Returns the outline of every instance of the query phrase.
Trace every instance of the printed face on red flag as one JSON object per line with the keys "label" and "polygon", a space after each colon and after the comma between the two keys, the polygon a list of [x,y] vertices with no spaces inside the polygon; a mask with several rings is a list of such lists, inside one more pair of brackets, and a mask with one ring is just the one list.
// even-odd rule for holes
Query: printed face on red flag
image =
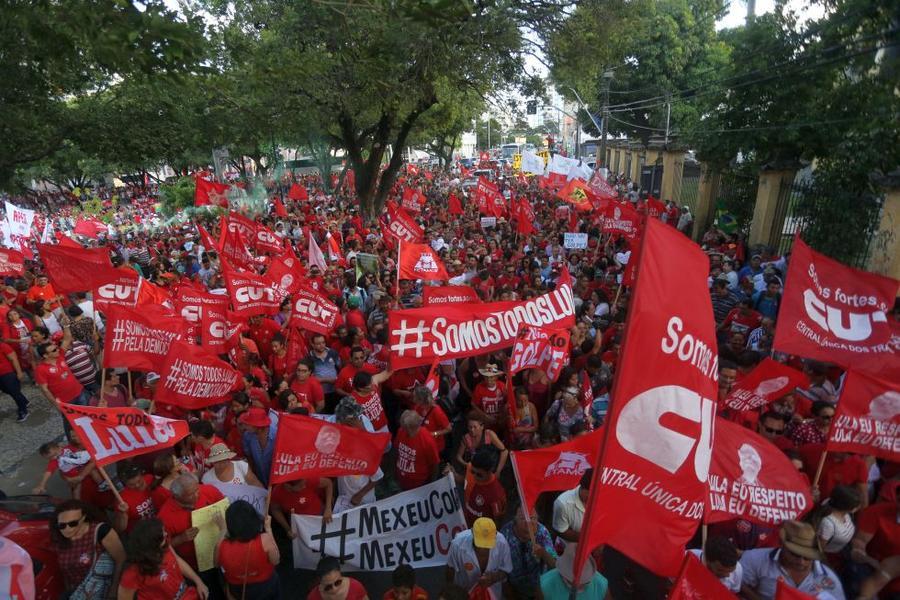
{"label": "printed face on red flag", "polygon": [[642,218],[640,214],[625,204],[617,202],[612,202],[607,208],[603,215],[601,222],[601,232],[619,235],[634,240],[640,235],[640,227]]}
{"label": "printed face on red flag", "polygon": [[106,312],[107,318],[103,359],[103,368],[122,367],[144,371],[152,371],[159,368],[169,351],[171,343],[184,338],[186,330],[184,320],[179,316],[175,316],[162,306],[144,305],[134,309],[112,304]]}
{"label": "printed face on red flag", "polygon": [[431,247],[427,244],[401,243],[399,273],[399,279],[414,279],[446,281],[449,277],[441,260]]}
{"label": "printed face on red flag", "polygon": [[281,299],[293,294],[299,289],[302,283],[302,278],[305,272],[298,258],[291,252],[271,260],[265,274],[276,292],[276,296]]}
{"label": "printed face on red flag", "polygon": [[783,451],[761,436],[738,424],[722,419],[716,419],[715,437],[709,473],[709,507],[704,520],[712,523],[739,518],[765,525],[777,525],[786,520],[799,520],[813,505],[809,481],[793,464]]}
{"label": "printed face on red flag", "polygon": [[137,408],[99,408],[61,403],[57,406],[97,465],[101,466],[136,456],[170,448],[190,433],[187,421],[170,419],[148,414]]}
{"label": "printed face on red flag", "polygon": [[499,302],[479,304],[455,304],[389,311],[389,343],[392,368],[396,370],[431,363],[435,360],[473,356],[510,347],[514,344],[520,326],[524,323],[552,328],[566,328],[574,326],[574,307],[571,280],[565,281],[561,275],[556,289],[531,300],[519,302]]}
{"label": "printed face on red flag", "polygon": [[585,471],[594,466],[596,451],[602,441],[603,429],[599,428],[591,433],[576,437],[569,441],[544,448],[533,450],[511,452],[510,458],[514,463],[525,505],[533,509],[542,492],[568,490],[577,487]]}
{"label": "printed face on red flag", "polygon": [[306,287],[300,287],[294,296],[293,301],[293,308],[291,316],[291,324],[306,330],[327,335],[334,327],[336,318],[339,313],[338,307],[325,296],[316,291]]}
{"label": "printed face on red flag", "polygon": [[896,380],[892,381],[882,380],[854,370],[849,370],[845,379],[827,443],[827,450],[871,455],[895,462],[900,461],[900,387]]}
{"label": "printed face on red flag", "polygon": [[551,381],[556,381],[562,368],[568,361],[568,353],[570,333],[566,330],[531,326],[526,324],[521,327],[513,347],[509,368],[511,375],[523,370],[534,368],[543,371]]}
{"label": "printed face on red flag", "polygon": [[413,188],[408,187],[404,189],[401,200],[402,208],[408,211],[417,212],[421,211],[422,204],[424,204],[424,197],[421,192]]}
{"label": "printed face on red flag", "polygon": [[685,555],[681,571],[670,592],[667,600],[725,600],[738,598],[692,553],[688,551]]}
{"label": "printed face on red flag", "polygon": [[52,245],[38,244],[38,252],[56,292],[62,294],[91,290],[98,285],[105,283],[104,278],[107,271],[98,269],[100,266],[111,270],[112,266],[109,257],[109,251],[105,248],[84,249],[80,247],[71,247],[60,245]]}
{"label": "printed face on red flag", "polygon": [[395,208],[390,205],[387,206],[388,218],[388,224],[385,232],[390,235],[403,242],[416,243],[423,241],[424,237],[424,232],[422,229],[408,213],[401,208]]}
{"label": "printed face on red flag", "polygon": [[791,392],[797,387],[806,388],[809,384],[808,377],[802,372],[766,357],[749,374],[734,385],[724,403],[723,407],[742,412],[757,409],[774,401]]}
{"label": "printed face on red flag", "polygon": [[798,237],[794,242],[776,327],[774,346],[776,350],[837,364],[883,377],[900,379],[900,330],[889,314],[895,302],[900,281],[849,267],[812,250]]}
{"label": "printed face on red flag", "polygon": [[439,286],[433,286],[425,285],[422,290],[423,306],[436,306],[448,304],[475,303],[480,303],[481,299],[477,295],[474,289],[468,286],[457,285]]}
{"label": "printed face on red flag", "polygon": [[154,398],[156,402],[177,406],[190,410],[196,410],[221,403],[235,390],[242,386],[241,374],[228,363],[219,359],[206,348],[183,342],[174,342],[159,373],[161,378],[157,384]]}
{"label": "printed face on red flag", "polygon": [[371,475],[377,471],[385,448],[390,438],[389,433],[370,433],[364,430],[324,421],[320,419],[298,415],[282,414],[280,420],[273,455],[270,482],[275,484],[302,478]]}
{"label": "printed face on red flag", "polygon": [[248,272],[239,272],[223,267],[223,274],[234,312],[241,317],[247,317],[255,315],[269,315],[278,312],[280,305],[280,301],[267,278]]}
{"label": "printed face on red flag", "polygon": [[673,576],[679,571],[685,543],[693,537],[707,501],[707,484],[713,437],[718,364],[715,324],[707,283],[708,258],[700,248],[676,230],[652,219],[646,227],[639,277],[630,309],[623,350],[607,425],[611,428],[602,456],[602,467],[595,478],[585,518],[581,547],[586,552],[606,542],[659,575]]}
{"label": "printed face on red flag", "polygon": [[24,274],[24,257],[22,253],[18,251],[9,249],[0,249],[0,276],[16,276]]}

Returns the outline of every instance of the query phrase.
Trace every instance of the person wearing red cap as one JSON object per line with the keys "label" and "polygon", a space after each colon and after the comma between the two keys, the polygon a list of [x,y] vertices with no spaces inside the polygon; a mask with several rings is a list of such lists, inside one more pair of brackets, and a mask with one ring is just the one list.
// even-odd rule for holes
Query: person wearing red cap
{"label": "person wearing red cap", "polygon": [[239,421],[249,429],[243,433],[242,440],[244,453],[257,477],[264,487],[268,486],[274,449],[275,437],[278,425],[277,413],[268,411],[254,406],[240,416]]}

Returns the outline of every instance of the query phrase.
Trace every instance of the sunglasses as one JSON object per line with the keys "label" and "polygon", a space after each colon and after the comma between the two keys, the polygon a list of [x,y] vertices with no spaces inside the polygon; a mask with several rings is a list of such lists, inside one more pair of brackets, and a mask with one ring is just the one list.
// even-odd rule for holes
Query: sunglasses
{"label": "sunglasses", "polygon": [[833,415],[820,415],[819,418],[826,421],[831,420],[833,417]]}
{"label": "sunglasses", "polygon": [[60,530],[64,530],[68,528],[75,528],[80,524],[84,517],[83,516],[75,520],[66,522],[58,522],[56,527]]}
{"label": "sunglasses", "polygon": [[329,584],[322,584],[322,592],[328,592],[339,589],[343,583],[343,578],[340,578]]}
{"label": "sunglasses", "polygon": [[764,430],[770,434],[779,435],[784,433],[784,429],[780,429],[768,427],[764,427]]}

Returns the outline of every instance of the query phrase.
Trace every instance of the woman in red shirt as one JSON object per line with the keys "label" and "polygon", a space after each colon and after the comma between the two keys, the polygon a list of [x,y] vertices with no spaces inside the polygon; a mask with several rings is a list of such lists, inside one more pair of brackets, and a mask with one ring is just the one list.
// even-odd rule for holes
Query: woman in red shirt
{"label": "woman in red shirt", "polygon": [[298,363],[294,372],[294,378],[290,385],[290,389],[296,394],[298,399],[301,403],[314,407],[316,412],[320,412],[324,407],[324,393],[320,382],[312,375],[313,369],[313,365],[311,360],[307,358],[302,360]]}
{"label": "woman in red shirt", "polygon": [[[154,518],[137,522],[125,546],[128,565],[123,572],[119,583],[118,600],[135,600],[140,590],[140,600],[170,600],[174,598],[181,600],[205,600],[208,595],[208,589],[190,565],[176,554],[169,544],[163,525],[159,520]],[[196,587],[191,587],[189,581]]]}
{"label": "woman in red shirt", "polygon": [[267,516],[263,522],[253,505],[243,500],[237,500],[228,507],[225,514],[227,536],[218,543],[215,552],[215,563],[220,567],[232,597],[247,600],[277,600],[281,598],[280,582],[274,567],[280,562],[280,554],[271,532],[271,517]]}
{"label": "woman in red shirt", "polygon": [[362,584],[358,581],[342,574],[340,568],[340,562],[337,558],[326,556],[319,561],[316,569],[318,583],[307,596],[307,600],[370,600]]}

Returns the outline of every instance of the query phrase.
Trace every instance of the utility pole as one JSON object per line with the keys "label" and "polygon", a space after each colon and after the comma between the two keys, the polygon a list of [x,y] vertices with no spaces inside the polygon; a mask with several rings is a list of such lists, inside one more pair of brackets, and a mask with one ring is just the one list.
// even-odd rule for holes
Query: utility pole
{"label": "utility pole", "polygon": [[666,102],[667,110],[666,122],[665,135],[665,144],[667,147],[668,142],[670,127],[671,102],[671,95],[667,93],[666,95],[667,99],[667,104]]}
{"label": "utility pole", "polygon": [[597,166],[607,167],[606,162],[606,138],[608,129],[609,109],[609,95],[610,85],[613,75],[613,71],[605,71],[602,76],[603,82],[603,101],[600,146],[599,152],[597,158]]}
{"label": "utility pole", "polygon": [[488,152],[490,152],[491,146],[491,128],[490,130],[491,124],[491,119],[490,115],[488,115],[487,124],[487,148]]}

